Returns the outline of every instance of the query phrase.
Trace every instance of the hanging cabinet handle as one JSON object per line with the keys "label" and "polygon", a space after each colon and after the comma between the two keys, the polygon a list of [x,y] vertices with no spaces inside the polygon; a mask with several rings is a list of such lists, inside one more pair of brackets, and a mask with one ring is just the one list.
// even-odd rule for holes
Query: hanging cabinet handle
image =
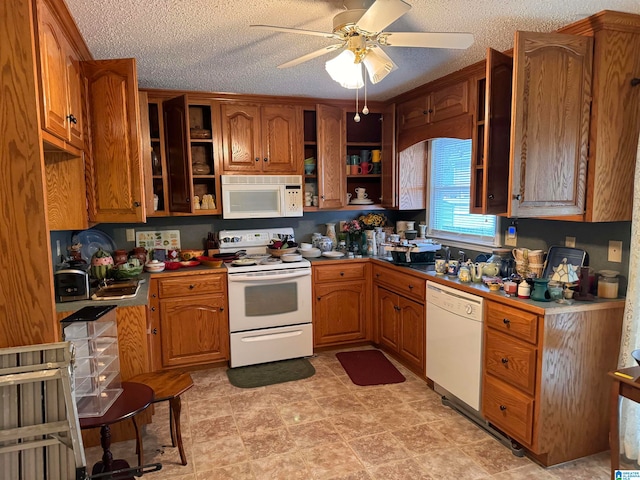
{"label": "hanging cabinet handle", "polygon": [[77,124],[77,119],[73,114],[69,114],[66,118],[71,122],[69,123]]}
{"label": "hanging cabinet handle", "polygon": [[508,363],[508,359],[507,358],[503,358],[502,357],[501,362],[506,365]]}

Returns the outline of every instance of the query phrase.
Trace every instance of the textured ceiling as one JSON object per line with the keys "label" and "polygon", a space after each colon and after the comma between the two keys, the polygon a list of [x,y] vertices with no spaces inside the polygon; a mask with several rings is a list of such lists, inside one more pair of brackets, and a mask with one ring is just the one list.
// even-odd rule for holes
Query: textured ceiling
{"label": "textured ceiling", "polygon": [[[276,69],[277,65],[336,42],[330,39],[247,28],[251,24],[264,24],[331,32],[333,16],[343,10],[342,0],[65,0],[89,48],[96,59],[136,57],[140,87],[276,95],[306,96],[350,100],[355,94],[332,81],[324,69],[324,62],[338,54],[331,53],[288,69]],[[604,9],[640,14],[640,0],[502,0],[406,0],[413,8],[385,31],[469,32],[475,35],[475,43],[467,50],[384,47],[399,68],[377,84],[367,86],[370,100],[385,100],[484,58],[488,46],[502,51],[511,48],[515,30],[551,31]]]}

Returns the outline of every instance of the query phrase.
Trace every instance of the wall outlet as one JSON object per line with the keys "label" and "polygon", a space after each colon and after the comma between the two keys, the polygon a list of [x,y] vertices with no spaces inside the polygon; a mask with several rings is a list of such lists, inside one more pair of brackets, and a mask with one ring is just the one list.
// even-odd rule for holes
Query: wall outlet
{"label": "wall outlet", "polygon": [[507,231],[507,232],[504,239],[504,244],[507,246],[517,247],[517,234],[514,230],[513,232]]}
{"label": "wall outlet", "polygon": [[571,248],[575,248],[576,240],[576,238],[574,237],[567,236],[565,239],[565,246]]}
{"label": "wall outlet", "polygon": [[136,241],[135,240],[135,229],[126,229],[126,240],[130,242]]}
{"label": "wall outlet", "polygon": [[616,241],[610,240],[609,242],[608,257],[608,261],[611,262],[622,263],[622,241]]}

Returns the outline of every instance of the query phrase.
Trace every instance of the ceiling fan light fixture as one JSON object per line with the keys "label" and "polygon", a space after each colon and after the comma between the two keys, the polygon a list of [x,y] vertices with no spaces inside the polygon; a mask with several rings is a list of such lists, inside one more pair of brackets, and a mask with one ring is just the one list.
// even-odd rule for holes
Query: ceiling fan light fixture
{"label": "ceiling fan light fixture", "polygon": [[369,75],[369,78],[372,84],[376,84],[386,77],[388,74],[397,69],[397,66],[380,48],[374,47],[369,49],[363,61]]}
{"label": "ceiling fan light fixture", "polygon": [[345,50],[334,58],[325,63],[325,68],[333,80],[337,82],[343,87],[349,89],[360,89],[364,84],[362,72],[362,63],[355,63],[356,55],[351,50]]}

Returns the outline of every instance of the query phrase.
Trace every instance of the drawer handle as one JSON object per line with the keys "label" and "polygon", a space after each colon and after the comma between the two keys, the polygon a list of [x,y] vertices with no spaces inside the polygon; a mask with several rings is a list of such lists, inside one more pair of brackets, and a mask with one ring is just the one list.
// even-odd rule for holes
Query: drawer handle
{"label": "drawer handle", "polygon": [[321,300],[321,296],[317,296],[317,301],[320,301]]}
{"label": "drawer handle", "polygon": [[192,283],[190,286],[189,284],[189,289],[194,289],[195,287],[194,283],[193,285]]}
{"label": "drawer handle", "polygon": [[507,318],[503,318],[503,323],[508,326],[510,326],[510,320]]}
{"label": "drawer handle", "polygon": [[504,411],[508,408],[504,405],[500,405],[499,407],[501,411]]}
{"label": "drawer handle", "polygon": [[396,305],[394,305],[394,309],[397,311],[400,311],[400,307]]}
{"label": "drawer handle", "polygon": [[155,293],[151,295],[153,296],[151,297],[156,298],[156,294]]}
{"label": "drawer handle", "polygon": [[219,310],[221,312],[225,311],[224,310],[224,307],[220,307]]}
{"label": "drawer handle", "polygon": [[412,284],[409,284],[408,287],[411,291],[414,287]]}
{"label": "drawer handle", "polygon": [[151,307],[151,311],[154,312],[156,311],[156,308],[155,307]]}
{"label": "drawer handle", "polygon": [[158,334],[157,333],[157,328],[155,328],[150,332],[154,335]]}
{"label": "drawer handle", "polygon": [[344,272],[340,272],[340,276],[344,276]]}
{"label": "drawer handle", "polygon": [[506,364],[505,365],[507,364],[509,360],[506,358],[502,358],[501,360],[502,364]]}
{"label": "drawer handle", "polygon": [[376,278],[379,278],[380,277],[380,273],[376,273]]}

